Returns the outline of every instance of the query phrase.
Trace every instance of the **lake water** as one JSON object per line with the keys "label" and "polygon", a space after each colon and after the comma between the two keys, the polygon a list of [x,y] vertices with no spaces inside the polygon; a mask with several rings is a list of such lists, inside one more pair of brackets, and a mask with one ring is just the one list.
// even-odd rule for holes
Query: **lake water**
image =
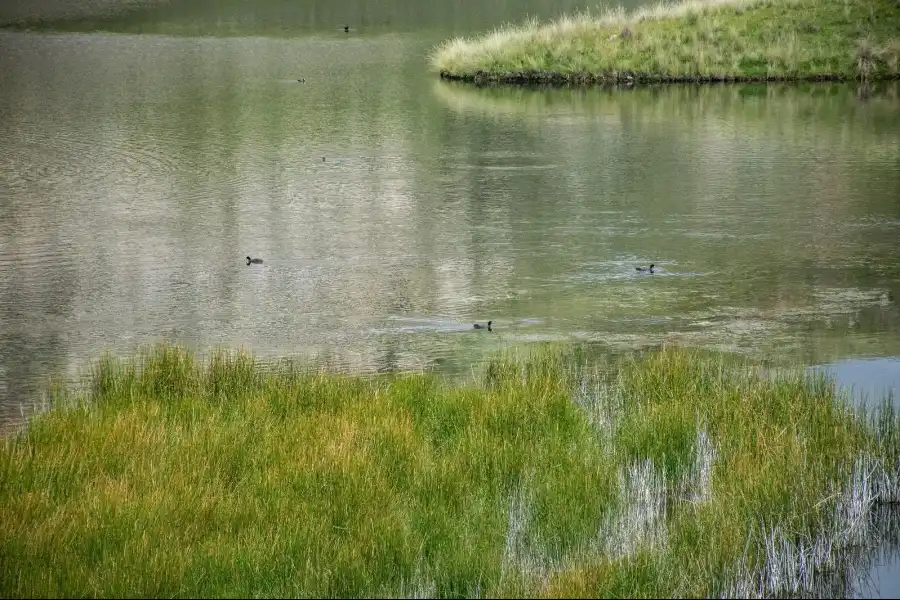
{"label": "lake water", "polygon": [[[206,351],[216,346],[243,347],[263,357],[302,357],[361,372],[435,367],[458,375],[499,348],[540,340],[584,340],[611,352],[667,341],[733,351],[783,362],[839,365],[880,358],[878,375],[865,371],[861,380],[897,381],[900,338],[900,87],[894,82],[863,91],[852,85],[656,87],[631,90],[482,89],[439,81],[427,68],[427,51],[449,35],[474,33],[527,14],[545,17],[580,4],[536,1],[434,3],[370,2],[134,2],[144,8],[116,17],[83,11],[54,25],[66,31],[0,31],[0,425],[18,426],[49,375],[74,377],[105,350],[126,355],[162,339]],[[5,22],[31,13],[21,1],[0,10]],[[73,3],[44,1],[41,8],[71,15]],[[474,331],[471,324],[491,319],[495,332]],[[263,265],[246,266],[246,255],[264,257]],[[634,270],[654,262],[653,276]]]}

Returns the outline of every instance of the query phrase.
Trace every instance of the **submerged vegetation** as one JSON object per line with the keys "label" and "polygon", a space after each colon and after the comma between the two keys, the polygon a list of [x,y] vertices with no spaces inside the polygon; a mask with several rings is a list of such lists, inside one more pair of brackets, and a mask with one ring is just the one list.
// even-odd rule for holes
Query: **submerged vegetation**
{"label": "submerged vegetation", "polygon": [[893,0],[688,0],[679,4],[664,4],[627,13],[621,8],[598,14],[586,13],[563,17],[548,25],[532,21],[519,25],[509,25],[475,39],[449,39],[435,49],[431,58],[432,66],[445,78],[471,80],[480,83],[498,82],[521,83],[628,83],[662,81],[716,81],[885,79],[900,76],[900,6]]}
{"label": "submerged vegetation", "polygon": [[441,596],[651,596],[752,595],[809,588],[822,568],[834,569],[841,547],[860,543],[872,503],[898,500],[898,419],[889,409],[874,419],[849,411],[828,379],[796,373],[771,377],[726,357],[665,348],[604,365],[574,348],[542,348],[527,356],[504,355],[488,363],[480,379],[466,385],[451,384],[430,373],[365,378],[305,370],[294,365],[264,366],[245,354],[217,353],[202,363],[180,348],[159,346],[135,361],[101,360],[83,391],[55,389],[50,409],[0,446],[0,592],[4,596]]}

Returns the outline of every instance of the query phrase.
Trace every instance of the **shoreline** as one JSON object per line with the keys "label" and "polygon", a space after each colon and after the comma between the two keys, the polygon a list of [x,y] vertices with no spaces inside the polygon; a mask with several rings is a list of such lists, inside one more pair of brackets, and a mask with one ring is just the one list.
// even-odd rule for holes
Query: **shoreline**
{"label": "shoreline", "polygon": [[663,84],[768,83],[823,83],[832,82],[845,83],[850,82],[869,83],[900,80],[900,73],[862,80],[842,74],[830,73],[817,74],[806,76],[755,75],[745,76],[723,75],[689,76],[671,76],[629,72],[596,74],[585,72],[567,74],[541,71],[510,73],[492,73],[484,71],[458,75],[442,70],[438,75],[442,80],[472,83],[478,86],[503,85],[581,86],[626,86]]}

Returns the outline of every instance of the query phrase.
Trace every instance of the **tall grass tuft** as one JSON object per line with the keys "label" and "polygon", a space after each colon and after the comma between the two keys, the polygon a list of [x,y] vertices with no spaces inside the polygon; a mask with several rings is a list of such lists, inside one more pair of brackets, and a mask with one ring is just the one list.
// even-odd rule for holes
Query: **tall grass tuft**
{"label": "tall grass tuft", "polygon": [[0,593],[4,596],[468,596],[679,596],[800,593],[821,581],[845,550],[865,541],[871,506],[900,496],[897,411],[851,412],[830,380],[797,372],[772,376],[730,357],[665,347],[608,363],[574,347],[541,347],[499,355],[484,366],[478,380],[462,386],[425,373],[366,378],[318,371],[291,364],[264,365],[245,353],[217,352],[202,360],[178,347],[156,346],[132,361],[102,357],[83,389],[57,389],[52,408],[0,446]]}

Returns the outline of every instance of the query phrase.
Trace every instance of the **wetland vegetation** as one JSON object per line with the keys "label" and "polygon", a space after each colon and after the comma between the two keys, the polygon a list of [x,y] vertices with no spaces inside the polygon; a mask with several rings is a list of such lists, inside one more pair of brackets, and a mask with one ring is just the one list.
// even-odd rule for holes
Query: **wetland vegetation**
{"label": "wetland vegetation", "polygon": [[10,596],[304,596],[337,597],[381,595],[677,597],[791,592],[809,585],[834,565],[840,549],[863,540],[872,504],[898,500],[898,417],[889,409],[873,417],[850,411],[829,379],[796,371],[774,375],[733,356],[662,347],[607,362],[575,346],[542,346],[499,354],[468,382],[450,382],[433,373],[362,377],[305,368],[291,362],[265,366],[246,353],[217,352],[202,361],[180,347],[156,346],[134,360],[101,359],[82,388],[54,387],[49,410],[0,445],[1,589]]}

